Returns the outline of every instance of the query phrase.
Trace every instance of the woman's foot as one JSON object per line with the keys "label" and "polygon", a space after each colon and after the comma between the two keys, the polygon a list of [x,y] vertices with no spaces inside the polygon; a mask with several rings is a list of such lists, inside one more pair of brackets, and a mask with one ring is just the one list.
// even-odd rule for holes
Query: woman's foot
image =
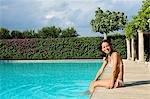
{"label": "woman's foot", "polygon": [[88,90],[84,92],[83,91],[82,96],[90,95],[91,94],[89,90]]}
{"label": "woman's foot", "polygon": [[94,88],[90,88],[89,91],[91,95],[94,91]]}

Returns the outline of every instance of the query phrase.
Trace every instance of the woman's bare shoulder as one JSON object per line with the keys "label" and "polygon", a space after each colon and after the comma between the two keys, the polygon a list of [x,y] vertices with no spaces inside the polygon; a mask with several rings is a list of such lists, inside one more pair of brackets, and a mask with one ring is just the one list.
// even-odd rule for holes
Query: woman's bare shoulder
{"label": "woman's bare shoulder", "polygon": [[118,57],[118,53],[116,52],[112,52],[112,55],[110,56],[114,57]]}
{"label": "woman's bare shoulder", "polygon": [[118,52],[113,52],[111,56],[112,60],[115,59],[119,60],[117,61],[122,61],[122,59],[119,54]]}
{"label": "woman's bare shoulder", "polygon": [[122,59],[119,53],[117,52],[113,52],[112,55],[113,58],[117,58],[119,62],[120,61],[122,65],[123,63]]}

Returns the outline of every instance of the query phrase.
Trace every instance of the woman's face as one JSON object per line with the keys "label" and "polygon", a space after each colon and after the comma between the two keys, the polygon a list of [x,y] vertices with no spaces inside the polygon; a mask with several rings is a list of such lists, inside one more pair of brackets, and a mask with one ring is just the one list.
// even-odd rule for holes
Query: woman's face
{"label": "woman's face", "polygon": [[102,51],[107,54],[109,54],[111,51],[111,46],[108,44],[110,43],[104,42],[102,44]]}

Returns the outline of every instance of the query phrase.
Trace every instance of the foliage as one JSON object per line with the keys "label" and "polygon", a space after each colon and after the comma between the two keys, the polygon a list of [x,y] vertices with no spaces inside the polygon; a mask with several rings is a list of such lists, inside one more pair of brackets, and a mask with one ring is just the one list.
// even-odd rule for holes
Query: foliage
{"label": "foliage", "polygon": [[41,38],[57,38],[61,32],[61,29],[54,26],[49,26],[51,27],[43,27],[40,31],[39,29],[39,34]]}
{"label": "foliage", "polygon": [[136,36],[137,31],[135,30],[137,30],[135,25],[135,21],[133,19],[132,21],[126,24],[124,29],[125,35],[127,39],[135,38]]}
{"label": "foliage", "polygon": [[9,30],[5,28],[1,28],[0,26],[0,39],[3,39],[10,38]]}
{"label": "foliage", "polygon": [[[102,58],[102,56],[100,56],[100,50],[99,46],[100,42],[98,41],[102,41],[103,38],[101,37],[86,37],[76,38],[72,37],[74,38],[56,38],[38,39],[1,39],[0,42],[0,59],[81,59],[88,58],[88,59],[92,58],[94,59],[98,58]],[[119,52],[122,57],[122,58],[126,58],[126,50],[125,37],[123,34],[121,38],[121,36],[115,37],[112,39],[110,38],[114,36],[109,36],[115,49]]]}
{"label": "foliage", "polygon": [[125,36],[121,37],[125,39],[117,38],[119,39],[113,39],[111,40],[114,51],[115,50],[119,53],[122,58],[126,58],[127,56],[126,51],[127,53],[126,46]]}
{"label": "foliage", "polygon": [[150,0],[145,0],[143,5],[142,6],[141,10],[139,11],[137,16],[133,16],[133,20],[127,24],[125,26],[124,31],[127,38],[128,39],[134,38],[136,35],[138,29],[144,31],[149,30],[148,23],[148,19],[150,19]]}
{"label": "foliage", "polygon": [[67,37],[75,37],[79,36],[76,31],[73,27],[69,27],[71,28],[67,28],[63,30],[62,31],[60,37],[64,38]]}
{"label": "foliage", "polygon": [[27,31],[23,31],[23,38],[33,38],[35,33],[35,31],[33,30],[25,30]]}
{"label": "foliage", "polygon": [[116,33],[114,34],[110,34],[109,33],[108,38],[110,41],[113,40],[120,39],[118,40],[123,39],[124,40],[125,39],[125,35],[123,34]]}
{"label": "foliage", "polygon": [[97,32],[99,32],[103,34],[109,34],[107,33],[112,32],[123,28],[126,23],[127,19],[127,16],[120,12],[110,12],[109,10],[105,11],[104,11],[100,8],[98,8],[95,12],[95,19],[92,19],[91,22],[92,27],[92,31]]}
{"label": "foliage", "polygon": [[13,30],[11,33],[11,38],[20,39],[18,38],[23,38],[23,36],[22,32],[21,32],[17,30]]}
{"label": "foliage", "polygon": [[62,30],[61,28],[53,26],[48,26],[50,27],[44,27],[37,32],[39,33],[35,33],[35,30],[26,30],[22,32],[18,30],[13,30],[9,36],[9,30],[5,28],[0,28],[0,39],[8,39],[13,38],[18,39],[27,38],[25,39],[30,38],[60,38],[58,37],[62,38],[71,37],[76,37],[80,35],[78,34],[77,33],[77,32],[74,27],[69,27],[65,29]]}
{"label": "foliage", "polygon": [[134,18],[136,28],[138,28],[138,29],[143,31],[148,30],[149,30],[148,21],[149,18],[150,20],[150,0],[145,0],[143,5],[142,6],[141,10],[137,13],[139,14],[135,16],[133,16],[133,20]]}

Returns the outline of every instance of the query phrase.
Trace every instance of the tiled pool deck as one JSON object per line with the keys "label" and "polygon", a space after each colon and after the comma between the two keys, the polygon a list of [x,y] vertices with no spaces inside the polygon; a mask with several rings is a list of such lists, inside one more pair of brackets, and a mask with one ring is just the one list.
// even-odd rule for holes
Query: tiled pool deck
{"label": "tiled pool deck", "polygon": [[125,87],[114,89],[107,89],[99,87],[96,88],[92,96],[91,95],[91,99],[150,99],[150,63],[141,63],[129,61],[124,60],[125,68]]}

